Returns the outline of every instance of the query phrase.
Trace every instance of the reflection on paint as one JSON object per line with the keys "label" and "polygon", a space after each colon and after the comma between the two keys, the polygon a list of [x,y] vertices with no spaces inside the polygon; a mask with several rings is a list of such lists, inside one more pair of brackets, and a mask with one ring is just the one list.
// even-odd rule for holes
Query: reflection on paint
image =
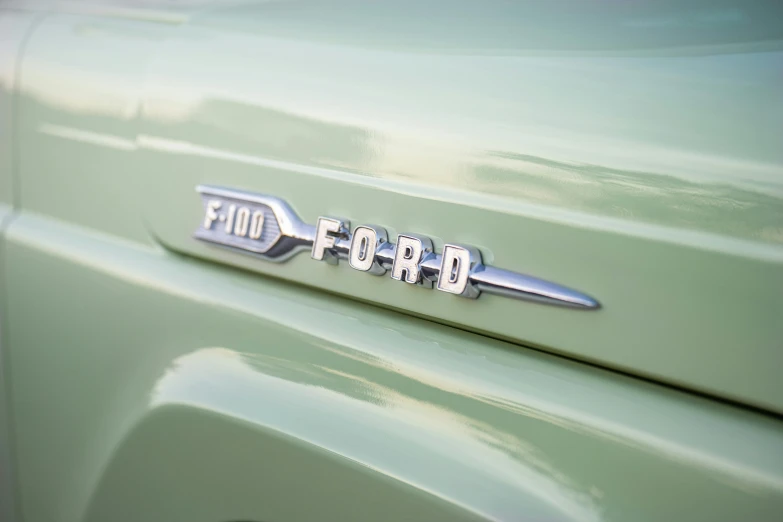
{"label": "reflection on paint", "polygon": [[537,449],[516,436],[497,430],[489,424],[353,374],[317,365],[297,364],[264,356],[254,356],[213,347],[179,359],[159,383],[151,401],[153,407],[165,404],[186,404],[234,416],[313,444],[415,487],[439,487],[445,476],[476,485],[474,499],[450,498],[448,482],[443,491],[436,489],[428,492],[491,517],[503,497],[538,498],[540,514],[551,517],[590,521],[600,519],[600,510],[589,492],[584,492],[563,473],[552,467]]}
{"label": "reflection on paint", "polygon": [[[79,50],[109,46],[117,64],[98,72],[71,66],[62,71],[55,59],[25,64],[20,103],[36,122],[65,128],[77,116],[81,135],[59,136],[80,139],[87,133],[119,128],[133,141],[140,134],[162,143],[181,142],[239,157],[391,182],[399,190],[429,198],[605,228],[706,246],[731,238],[748,242],[727,247],[737,253],[758,244],[780,249],[783,242],[783,160],[779,137],[783,132],[783,100],[780,96],[781,32],[757,6],[738,3],[732,7],[656,5],[630,9],[572,2],[564,19],[535,2],[520,6],[461,2],[444,9],[417,5],[351,5],[355,25],[315,4],[299,10],[273,8],[263,4],[218,8],[213,22],[163,44],[167,30],[143,25],[123,26],[95,22],[70,32],[66,24],[47,27],[60,47]],[[550,40],[540,24],[564,24],[571,29]],[[416,23],[412,13],[434,14],[445,24]],[[467,23],[459,13],[480,17],[487,25]],[[164,49],[165,60],[146,63],[156,49]],[[390,28],[392,22],[406,29],[407,41]],[[517,31],[498,32],[512,18]],[[369,34],[361,20],[377,21]],[[139,71],[145,85],[128,81]],[[118,122],[140,122],[140,126],[117,126]]]}
{"label": "reflection on paint", "polygon": [[[578,440],[580,446],[594,444],[598,455],[604,444],[627,446],[631,455],[649,455],[689,472],[705,473],[735,489],[762,495],[783,493],[783,481],[779,476],[737,463],[724,455],[711,453],[708,449],[664,437],[622,418],[634,408],[633,398],[602,396],[581,390],[576,382],[563,381],[559,385],[547,374],[531,375],[531,383],[504,388],[503,370],[497,367],[499,380],[485,380],[483,373],[454,375],[464,362],[454,358],[454,368],[428,367],[427,361],[444,361],[443,347],[412,346],[413,359],[407,350],[352,349],[329,341],[313,341],[311,350],[286,357],[276,349],[245,353],[222,348],[206,348],[178,358],[158,382],[151,398],[151,408],[176,403],[235,417],[306,442],[416,487],[436,487],[429,492],[493,517],[498,515],[493,509],[511,498],[534,500],[544,511],[575,520],[602,520],[600,473],[576,474],[572,456],[550,453],[549,440]],[[449,497],[451,482],[443,477],[474,485],[467,499]],[[357,337],[365,336],[378,326],[357,324]],[[592,407],[578,403],[589,394]],[[383,346],[401,346],[392,337]]]}

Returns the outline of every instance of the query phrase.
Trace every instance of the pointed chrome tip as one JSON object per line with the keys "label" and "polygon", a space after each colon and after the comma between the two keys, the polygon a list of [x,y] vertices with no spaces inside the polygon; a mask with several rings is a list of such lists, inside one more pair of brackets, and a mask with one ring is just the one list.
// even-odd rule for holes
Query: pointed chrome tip
{"label": "pointed chrome tip", "polygon": [[586,295],[574,292],[574,296],[570,302],[572,307],[580,309],[589,310],[597,310],[601,308],[601,304],[596,300]]}
{"label": "pointed chrome tip", "polygon": [[485,266],[471,274],[470,279],[482,292],[527,301],[582,310],[597,310],[602,307],[598,301],[587,295],[569,288],[554,283],[530,276],[491,267]]}

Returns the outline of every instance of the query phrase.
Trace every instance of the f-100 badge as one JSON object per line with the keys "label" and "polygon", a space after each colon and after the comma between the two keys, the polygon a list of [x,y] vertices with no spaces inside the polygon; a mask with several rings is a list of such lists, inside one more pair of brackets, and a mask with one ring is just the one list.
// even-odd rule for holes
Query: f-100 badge
{"label": "f-100 badge", "polygon": [[302,222],[288,204],[279,198],[210,186],[198,186],[197,191],[201,196],[204,209],[203,221],[194,234],[196,239],[254,255],[267,261],[282,262],[303,251],[309,251],[313,260],[335,264],[346,259],[352,269],[378,276],[391,272],[391,279],[473,299],[485,293],[548,304],[588,310],[601,307],[596,300],[577,291],[534,277],[484,265],[479,251],[473,247],[457,244],[445,244],[440,254],[434,251],[432,241],[426,237],[411,233],[398,234],[396,243],[391,242],[384,228],[376,225],[361,225],[351,229],[349,221],[330,217],[319,217],[315,226]]}

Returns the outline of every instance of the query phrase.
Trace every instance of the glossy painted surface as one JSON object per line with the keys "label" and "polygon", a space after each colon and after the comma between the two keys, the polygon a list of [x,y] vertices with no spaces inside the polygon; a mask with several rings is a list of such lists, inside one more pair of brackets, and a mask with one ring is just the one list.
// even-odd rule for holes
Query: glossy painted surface
{"label": "glossy painted surface", "polygon": [[0,12],[0,223],[4,215],[4,211],[13,201],[13,144],[14,140],[13,133],[14,112],[13,97],[17,67],[17,56],[23,44],[25,36],[29,31],[37,18],[35,13],[8,10]]}
{"label": "glossy painted surface", "polygon": [[[28,209],[146,244],[155,241],[167,248],[338,293],[469,329],[780,412],[783,408],[783,322],[782,169],[781,25],[771,23],[780,8],[771,3],[657,4],[635,10],[600,3],[569,22],[535,3],[490,4],[466,2],[440,9],[412,3],[272,3],[214,6],[175,23],[70,15],[49,16],[31,41],[22,70],[22,203]],[[433,237],[437,248],[447,241],[478,245],[488,263],[556,282],[591,295],[604,305],[599,314],[583,314],[488,296],[470,303],[300,258],[278,266],[197,244],[190,235],[202,217],[195,186],[204,182],[283,197],[307,223],[328,214],[388,227],[392,236],[409,231]]]}
{"label": "glossy painted surface", "polygon": [[9,10],[0,10],[0,520],[9,521],[16,520],[16,484],[14,474],[15,469],[12,420],[9,401],[10,384],[9,379],[10,372],[9,359],[3,349],[5,320],[4,313],[6,308],[5,277],[5,256],[4,234],[12,215],[14,199],[14,149],[14,127],[15,117],[13,100],[17,67],[17,57],[38,16],[34,13]]}
{"label": "glossy painted surface", "polygon": [[190,260],[43,217],[23,214],[10,229],[7,277],[17,445],[25,521],[92,521],[475,520],[773,520],[783,509],[783,430],[779,421],[497,341],[283,283]]}
{"label": "glossy painted surface", "polygon": [[[533,346],[778,412],[782,411],[783,282],[781,35],[775,4],[756,2],[669,4],[574,3],[551,12],[539,2],[487,3],[246,2],[223,5],[196,1],[150,9],[141,4],[37,3],[43,18],[25,48],[20,70],[15,214],[3,231],[2,299],[4,384],[13,414],[20,512],[23,522],[373,520],[774,520],[783,510],[783,424],[780,419],[526,348]],[[588,314],[489,297],[470,302],[300,258],[275,266],[199,245],[190,237],[202,214],[195,186],[205,182],[284,197],[307,223],[326,213],[434,237],[438,248],[448,241],[478,244],[486,262],[556,281],[596,296],[605,308]]]}

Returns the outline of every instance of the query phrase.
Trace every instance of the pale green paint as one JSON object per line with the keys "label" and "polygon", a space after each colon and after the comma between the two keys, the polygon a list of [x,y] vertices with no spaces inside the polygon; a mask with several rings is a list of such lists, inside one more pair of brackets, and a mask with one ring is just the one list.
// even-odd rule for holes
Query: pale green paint
{"label": "pale green paint", "polygon": [[[144,181],[140,175],[142,166],[135,160],[135,140],[144,72],[151,55],[171,30],[164,25],[62,15],[44,18],[28,45],[21,68],[20,175],[30,181],[22,186],[21,197],[23,208],[41,209],[68,221],[82,224],[139,242],[149,242],[149,236],[138,207]],[[99,146],[84,144],[89,139],[98,140]],[[93,197],[85,198],[86,186]],[[35,136],[32,143],[26,138]],[[51,107],[58,107],[53,115]]]}
{"label": "pale green paint", "polygon": [[13,215],[13,205],[15,197],[14,162],[15,141],[14,130],[15,115],[14,98],[15,82],[18,59],[26,37],[31,31],[37,19],[37,14],[23,11],[0,10],[0,520],[12,522],[16,520],[17,508],[12,416],[9,401],[10,385],[9,381],[10,371],[7,354],[3,350],[6,301],[5,282],[5,250],[4,239],[5,231]]}
{"label": "pale green paint", "polygon": [[674,520],[703,521],[772,520],[783,511],[783,430],[779,421],[554,357],[285,283],[195,261],[24,212],[10,230],[7,278],[14,400],[24,521],[135,521],[434,520]]}
{"label": "pale green paint", "polygon": [[[13,95],[15,84],[17,58],[26,35],[34,24],[37,16],[33,13],[20,11],[0,10],[0,209],[4,205],[9,205],[13,203],[14,188],[12,171],[13,167],[13,126],[14,118]],[[3,216],[0,211],[0,224]]]}
{"label": "pale green paint", "polygon": [[[47,15],[29,42],[20,71],[20,207],[9,229],[2,278],[5,373],[13,409],[23,522],[155,520],[188,521],[565,519],[570,520],[771,520],[783,512],[783,429],[779,420],[523,348],[530,345],[782,412],[783,244],[780,76],[781,33],[772,4],[673,7],[654,2],[636,15],[613,5],[610,11],[545,13],[544,3],[338,3],[252,3],[242,7],[191,5],[169,12],[54,2],[79,13]],[[304,255],[279,266],[198,245],[190,236],[200,219],[198,183],[217,184],[285,197],[307,222],[327,213],[387,227],[480,246],[488,262],[575,287],[601,300],[601,312],[581,313],[485,296],[473,302],[314,262]],[[474,330],[515,342],[506,343],[463,331]],[[460,331],[412,315],[461,326]]]}
{"label": "pale green paint", "polygon": [[[542,20],[564,29],[539,9],[466,2],[438,12],[417,4],[353,4],[345,20],[315,5],[274,3],[209,9],[180,26],[84,16],[51,16],[30,43],[22,73],[22,198],[25,208],[146,244],[151,238],[171,249],[315,287],[528,345],[782,412],[783,322],[783,147],[783,101],[779,71],[783,26],[769,23],[779,8],[738,1],[733,8],[651,6],[637,14],[625,10],[599,11],[566,28],[567,39],[555,42],[541,26]],[[311,261],[306,254],[279,266],[199,244],[190,237],[202,217],[195,186],[203,182],[284,197],[308,223],[327,214],[433,237],[439,247],[445,241],[476,244],[494,265],[539,276],[590,294],[604,305],[598,313],[583,313],[486,296],[474,302]],[[635,31],[600,32],[607,27],[638,27]]]}
{"label": "pale green paint", "polygon": [[5,288],[5,269],[4,265],[6,256],[4,235],[6,226],[12,213],[12,206],[0,202],[0,379],[0,520],[15,522],[16,490],[14,451],[12,416],[10,410],[10,384],[9,380],[10,372],[7,355],[3,349],[4,337],[6,324],[5,315],[6,307],[5,302],[7,298]]}

